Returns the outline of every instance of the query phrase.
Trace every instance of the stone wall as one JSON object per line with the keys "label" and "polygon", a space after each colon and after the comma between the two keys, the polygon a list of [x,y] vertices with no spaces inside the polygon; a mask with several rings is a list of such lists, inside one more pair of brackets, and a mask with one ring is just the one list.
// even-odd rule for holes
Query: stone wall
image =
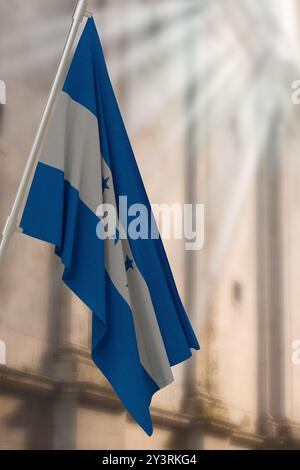
{"label": "stone wall", "polygon": [[[262,314],[257,292],[262,288],[257,277],[261,261],[258,248],[263,239],[257,215],[262,204],[262,188],[253,169],[244,177],[244,162],[256,158],[258,151],[249,144],[255,140],[259,129],[255,126],[247,141],[242,139],[241,98],[248,89],[245,83],[236,98],[234,78],[238,75],[248,81],[254,74],[250,66],[257,58],[251,42],[253,28],[226,9],[222,12],[216,4],[199,11],[184,7],[186,3],[150,1],[90,2],[102,37],[113,82],[143,178],[152,202],[182,203],[191,198],[206,205],[206,241],[204,250],[187,257],[182,240],[167,240],[165,245],[180,293],[183,298],[201,341],[202,349],[188,364],[175,368],[175,383],[159,393],[153,402],[154,435],[150,440],[128,416],[110,387],[90,359],[91,314],[60,282],[61,268],[50,246],[16,234],[1,270],[0,285],[0,339],[6,343],[6,365],[0,365],[0,449],[133,449],[249,449],[264,447],[298,446],[299,399],[299,373],[290,364],[289,347],[291,337],[300,336],[298,316],[298,265],[297,218],[292,215],[298,211],[297,182],[297,146],[288,139],[284,147],[279,143],[282,161],[289,155],[289,165],[282,174],[288,191],[283,194],[290,214],[285,226],[289,228],[278,242],[284,246],[278,269],[287,275],[280,282],[280,289],[289,292],[290,303],[282,301],[284,327],[292,324],[293,332],[283,340],[286,353],[281,383],[284,388],[284,407],[289,411],[274,418],[264,403],[261,383],[269,383],[268,371],[261,367],[262,358],[261,339],[274,334],[267,324],[262,332],[260,327]],[[4,223],[20,179],[57,65],[67,32],[74,1],[42,1],[0,0],[0,79],[7,83],[7,103],[1,114],[0,226]],[[222,50],[219,41],[230,33],[236,38],[228,49]],[[298,116],[289,111],[282,117],[297,129]],[[265,145],[260,151],[267,163],[274,150]],[[226,67],[236,55],[241,61],[225,76]],[[271,276],[269,260],[261,271]],[[287,211],[275,217],[286,221]],[[258,64],[253,77],[260,76]],[[256,123],[257,116],[254,112],[251,123]],[[245,33],[241,42],[241,27]]]}

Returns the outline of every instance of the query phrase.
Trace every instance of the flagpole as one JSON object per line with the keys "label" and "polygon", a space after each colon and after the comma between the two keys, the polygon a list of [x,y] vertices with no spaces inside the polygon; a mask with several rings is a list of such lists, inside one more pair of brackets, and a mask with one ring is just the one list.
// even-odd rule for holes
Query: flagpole
{"label": "flagpole", "polygon": [[3,238],[0,247],[0,266],[3,260],[11,239],[18,228],[18,218],[21,207],[27,192],[28,187],[41,147],[55,101],[65,75],[73,45],[80,26],[85,16],[91,15],[87,10],[87,0],[78,0],[73,16],[72,24],[65,44],[62,56],[49,96],[44,113],[35,138],[18,190],[12,209],[11,213],[8,218],[2,234]]}

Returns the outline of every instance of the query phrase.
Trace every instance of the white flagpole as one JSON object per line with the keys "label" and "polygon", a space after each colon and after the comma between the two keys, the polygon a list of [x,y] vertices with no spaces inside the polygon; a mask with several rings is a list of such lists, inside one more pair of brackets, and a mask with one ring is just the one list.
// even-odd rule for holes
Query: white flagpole
{"label": "white flagpole", "polygon": [[74,14],[72,23],[57,72],[51,90],[44,113],[35,138],[23,175],[12,209],[11,213],[8,218],[3,232],[3,236],[0,248],[0,264],[1,264],[11,239],[18,228],[18,216],[27,191],[28,185],[34,169],[48,124],[56,97],[59,91],[68,66],[70,54],[80,25],[84,17],[92,15],[87,10],[87,0],[78,0]]}

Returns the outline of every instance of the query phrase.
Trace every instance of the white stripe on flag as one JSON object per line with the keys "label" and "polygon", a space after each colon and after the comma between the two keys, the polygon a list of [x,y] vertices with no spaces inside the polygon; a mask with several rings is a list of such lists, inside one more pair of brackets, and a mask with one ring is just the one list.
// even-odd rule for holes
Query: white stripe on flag
{"label": "white stripe on flag", "polygon": [[[116,202],[111,171],[100,154],[99,131],[97,118],[83,106],[71,99],[65,92],[61,92],[58,98],[40,159],[41,162],[64,172],[66,180],[79,192],[81,201],[95,214],[100,203],[111,203],[116,209]],[[125,262],[127,256],[133,261],[132,254],[128,240],[121,240],[117,243],[111,239],[105,239],[105,259],[107,272],[117,290],[131,308],[136,334],[139,353],[142,365],[157,385],[161,388],[173,382],[173,376],[153,306],[148,287],[136,264],[133,269],[126,271]],[[102,187],[102,178],[109,178],[109,188],[103,192]]]}

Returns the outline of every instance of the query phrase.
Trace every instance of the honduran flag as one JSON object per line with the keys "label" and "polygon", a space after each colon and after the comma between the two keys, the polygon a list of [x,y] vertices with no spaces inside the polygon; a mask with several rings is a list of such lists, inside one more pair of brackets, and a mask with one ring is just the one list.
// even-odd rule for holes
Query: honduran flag
{"label": "honduran flag", "polygon": [[116,236],[105,240],[98,238],[96,231],[100,220],[96,215],[99,204],[112,203],[117,209],[120,196],[128,196],[128,206],[135,204],[145,204],[151,215],[151,209],[120,113],[108,74],[100,42],[93,19],[89,19],[82,34],[62,90],[57,99],[52,120],[48,130],[20,225],[23,233],[55,245],[55,251],[64,265],[63,282],[91,309],[93,318],[92,345],[92,360],[108,380],[130,414],[150,436],[153,431],[149,409],[152,397],[158,391],[173,381],[171,367],[191,357],[191,348],[199,349],[198,343],[178,294],[161,239],[121,239],[116,231]]}

